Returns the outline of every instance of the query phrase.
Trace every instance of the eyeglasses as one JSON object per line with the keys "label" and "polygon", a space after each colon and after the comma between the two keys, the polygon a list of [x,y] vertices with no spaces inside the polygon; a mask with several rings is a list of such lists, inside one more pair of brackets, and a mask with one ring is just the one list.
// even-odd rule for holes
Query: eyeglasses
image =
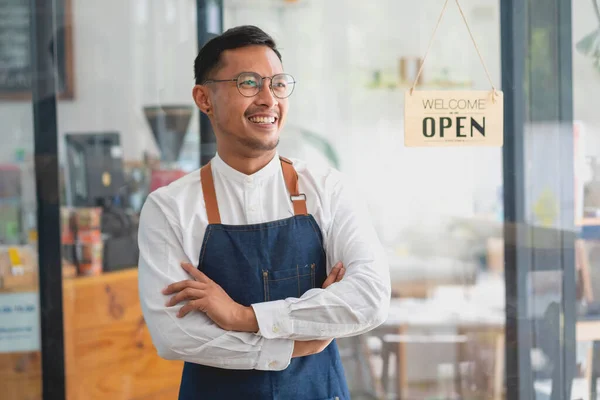
{"label": "eyeglasses", "polygon": [[253,72],[242,72],[235,79],[215,80],[205,80],[203,84],[221,82],[236,82],[238,90],[243,96],[248,97],[256,96],[262,89],[263,85],[265,79],[270,79],[269,87],[273,95],[281,100],[288,97],[292,94],[296,82],[292,75],[284,73],[274,75],[271,77],[262,77],[258,74]]}

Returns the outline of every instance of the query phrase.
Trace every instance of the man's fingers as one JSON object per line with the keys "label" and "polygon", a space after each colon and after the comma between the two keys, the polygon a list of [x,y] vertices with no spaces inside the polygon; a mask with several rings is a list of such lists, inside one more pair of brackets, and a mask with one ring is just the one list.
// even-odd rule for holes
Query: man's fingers
{"label": "man's fingers", "polygon": [[332,269],[328,276],[327,277],[323,285],[327,285],[327,286],[331,284],[335,281],[336,278],[340,267],[340,263],[337,263]]}
{"label": "man's fingers", "polygon": [[332,269],[330,273],[324,282],[322,288],[326,288],[333,283],[336,282],[337,277],[339,272],[342,267],[342,263],[338,262]]}
{"label": "man's fingers", "polygon": [[337,276],[336,281],[337,282],[341,281],[346,271],[345,266],[344,268],[343,264],[338,272]]}
{"label": "man's fingers", "polygon": [[205,297],[205,291],[201,288],[193,288],[189,287],[184,289],[179,292],[174,296],[170,298],[166,305],[168,307],[173,306],[183,301],[188,300],[193,300]]}
{"label": "man's fingers", "polygon": [[191,280],[184,280],[186,281],[182,281],[171,284],[164,289],[163,290],[163,294],[167,295],[170,294],[174,293],[179,292],[189,287],[199,287],[199,283],[197,281]]}
{"label": "man's fingers", "polygon": [[189,313],[195,310],[204,311],[203,306],[203,300],[197,299],[198,300],[194,300],[190,301],[180,309],[177,315],[177,317],[181,318],[188,314]]}
{"label": "man's fingers", "polygon": [[208,282],[209,278],[203,273],[190,263],[186,262],[182,262],[181,265],[183,269],[197,281],[202,282]]}
{"label": "man's fingers", "polygon": [[205,284],[210,283],[210,279],[203,273],[191,264],[186,262],[182,262],[181,265],[184,270],[195,279],[181,281],[171,284],[161,291],[166,295],[178,292],[188,287],[200,287],[195,284],[199,282]]}

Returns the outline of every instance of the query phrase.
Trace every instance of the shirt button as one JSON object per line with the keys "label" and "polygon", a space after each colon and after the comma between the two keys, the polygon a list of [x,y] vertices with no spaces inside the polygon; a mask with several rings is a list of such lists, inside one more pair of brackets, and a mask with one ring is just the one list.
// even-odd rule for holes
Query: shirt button
{"label": "shirt button", "polygon": [[250,205],[249,210],[253,212],[256,211],[256,207],[255,206],[251,206]]}
{"label": "shirt button", "polygon": [[247,183],[251,183],[253,182],[253,178],[251,177],[246,177],[245,180]]}
{"label": "shirt button", "polygon": [[272,368],[278,367],[276,366],[278,365],[276,361],[273,361],[269,363],[269,367]]}
{"label": "shirt button", "polygon": [[274,325],[272,329],[273,332],[275,333],[279,332],[279,329],[277,325]]}

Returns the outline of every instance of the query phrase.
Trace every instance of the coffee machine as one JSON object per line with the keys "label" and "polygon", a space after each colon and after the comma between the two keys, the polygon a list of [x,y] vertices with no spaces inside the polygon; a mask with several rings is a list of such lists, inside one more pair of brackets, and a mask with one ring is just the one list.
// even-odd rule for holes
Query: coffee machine
{"label": "coffee machine", "polygon": [[194,109],[192,105],[157,105],[144,107],[144,114],[150,126],[158,147],[161,153],[160,164],[152,168],[149,191],[151,192],[161,187],[169,184],[175,180],[186,174],[177,164],[183,143]]}

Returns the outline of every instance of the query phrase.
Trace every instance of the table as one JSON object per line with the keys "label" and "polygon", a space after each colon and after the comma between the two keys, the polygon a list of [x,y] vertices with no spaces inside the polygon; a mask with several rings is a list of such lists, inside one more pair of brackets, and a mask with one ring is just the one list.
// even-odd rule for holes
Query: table
{"label": "table", "polygon": [[[432,335],[429,339],[428,343],[453,343],[457,346],[458,360],[465,344],[464,336],[468,333],[477,332],[489,332],[493,335],[495,359],[494,364],[492,390],[494,400],[501,399],[504,391],[504,371],[505,343],[504,334],[506,318],[504,307],[500,302],[485,301],[480,298],[462,295],[458,296],[449,296],[435,299],[409,299],[395,298],[391,300],[389,316],[386,322],[371,332],[383,341],[386,335],[397,335],[387,337],[398,339],[393,341],[397,358],[397,371],[398,393],[400,397],[407,386],[407,375],[406,344],[419,342],[426,343],[425,339],[406,334],[409,328],[454,328],[456,332],[454,339],[446,335]],[[576,341],[595,341],[600,340],[600,320],[579,320],[576,325]]]}

